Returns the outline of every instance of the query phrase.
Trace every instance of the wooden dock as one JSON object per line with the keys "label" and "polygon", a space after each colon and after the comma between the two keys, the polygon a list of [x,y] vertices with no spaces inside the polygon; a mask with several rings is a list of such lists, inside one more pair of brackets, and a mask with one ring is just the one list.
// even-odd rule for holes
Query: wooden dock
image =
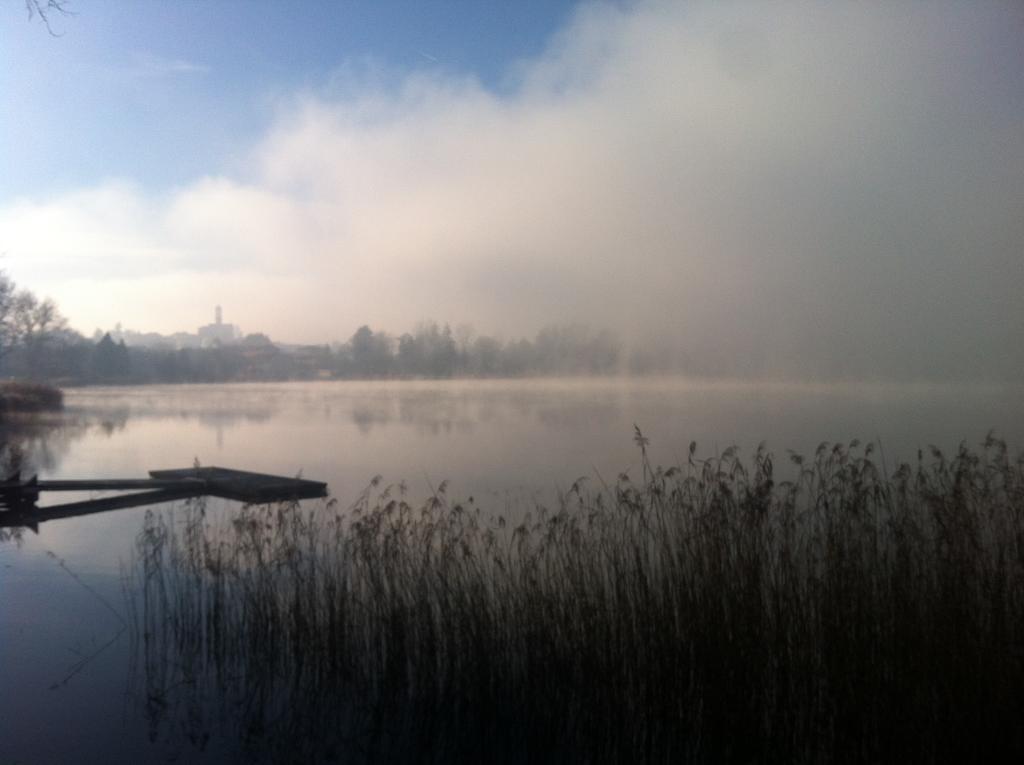
{"label": "wooden dock", "polygon": [[[150,477],[142,479],[86,479],[38,480],[35,476],[23,480],[18,473],[0,482],[0,527],[25,526],[36,528],[38,523],[125,508],[136,507],[202,496],[213,496],[253,504],[323,497],[327,494],[327,483],[217,467],[194,467],[183,469],[150,471]],[[40,493],[47,491],[103,491],[132,492],[126,494],[42,507],[37,506]]]}
{"label": "wooden dock", "polygon": [[201,482],[207,487],[204,493],[252,504],[294,499],[321,497],[326,495],[327,483],[216,467],[199,467],[183,469],[150,471],[150,481],[166,483],[183,482]]}

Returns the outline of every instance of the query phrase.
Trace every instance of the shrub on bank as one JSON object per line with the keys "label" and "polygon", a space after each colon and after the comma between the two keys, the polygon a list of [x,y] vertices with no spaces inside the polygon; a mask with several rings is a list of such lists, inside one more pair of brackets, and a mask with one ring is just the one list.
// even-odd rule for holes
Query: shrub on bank
{"label": "shrub on bank", "polygon": [[11,381],[9,382],[0,382],[0,413],[47,411],[60,410],[63,406],[63,392],[58,388],[40,383]]}

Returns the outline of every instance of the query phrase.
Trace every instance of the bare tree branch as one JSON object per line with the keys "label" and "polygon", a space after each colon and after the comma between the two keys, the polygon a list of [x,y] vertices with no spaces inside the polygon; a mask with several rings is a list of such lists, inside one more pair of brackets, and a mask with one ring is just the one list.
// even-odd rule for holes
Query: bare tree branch
{"label": "bare tree branch", "polygon": [[50,35],[56,37],[62,36],[63,33],[58,33],[54,31],[51,22],[51,14],[55,13],[66,16],[74,13],[68,9],[68,0],[25,0],[25,4],[30,21],[33,17],[37,16],[41,19]]}
{"label": "bare tree branch", "polygon": [[0,270],[0,361],[13,350],[19,349],[26,353],[31,364],[38,355],[54,342],[59,335],[67,329],[67,320],[62,315],[54,302],[48,298],[41,300],[28,290],[18,289],[13,281]]}
{"label": "bare tree branch", "polygon": [[0,358],[7,354],[14,344],[16,336],[13,319],[16,290],[15,283],[0,270]]}

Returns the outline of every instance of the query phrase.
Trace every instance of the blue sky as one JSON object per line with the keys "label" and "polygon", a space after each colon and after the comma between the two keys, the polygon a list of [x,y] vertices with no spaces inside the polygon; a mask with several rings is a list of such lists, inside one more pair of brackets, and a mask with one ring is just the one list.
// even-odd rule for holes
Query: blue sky
{"label": "blue sky", "polygon": [[1017,2],[631,2],[387,3],[75,2],[75,17],[54,19],[55,39],[14,0],[0,15],[0,266],[17,282],[54,299],[80,332],[115,326],[167,333],[207,323],[216,303],[244,330],[300,343],[346,340],[360,324],[398,334],[427,318],[514,338],[555,322],[614,329],[628,344],[652,341],[727,374],[734,359],[770,377],[1024,377],[1024,45],[1024,4]]}
{"label": "blue sky", "polygon": [[501,91],[509,87],[516,61],[537,55],[572,12],[573,3],[556,0],[398,2],[394,0],[293,3],[289,2],[209,0],[114,2],[110,0],[77,0],[69,4],[75,16],[52,16],[52,27],[61,37],[50,37],[38,18],[28,24],[20,1],[6,3],[0,22],[0,146],[4,146],[0,199],[79,186],[109,177],[125,177],[149,187],[183,184],[198,175],[233,169],[233,160],[269,127],[282,103],[301,90],[329,93],[346,70],[369,72],[395,80],[414,70],[435,69],[477,77],[485,87]]}

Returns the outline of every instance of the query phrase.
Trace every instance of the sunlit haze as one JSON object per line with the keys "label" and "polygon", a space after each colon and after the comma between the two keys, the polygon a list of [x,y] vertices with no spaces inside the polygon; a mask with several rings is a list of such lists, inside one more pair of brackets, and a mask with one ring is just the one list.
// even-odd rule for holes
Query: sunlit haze
{"label": "sunlit haze", "polygon": [[241,3],[80,3],[54,21],[54,37],[16,1],[0,12],[0,267],[19,283],[53,299],[79,332],[115,326],[169,333],[209,323],[219,303],[226,321],[289,343],[344,341],[362,324],[397,334],[429,318],[505,337],[530,336],[544,325],[581,323],[728,371],[783,377],[1019,378],[1024,372],[1024,5],[1016,3],[509,3]]}
{"label": "sunlit haze", "polygon": [[604,763],[1024,763],[1024,0],[0,0],[0,688],[0,765],[87,763]]}

